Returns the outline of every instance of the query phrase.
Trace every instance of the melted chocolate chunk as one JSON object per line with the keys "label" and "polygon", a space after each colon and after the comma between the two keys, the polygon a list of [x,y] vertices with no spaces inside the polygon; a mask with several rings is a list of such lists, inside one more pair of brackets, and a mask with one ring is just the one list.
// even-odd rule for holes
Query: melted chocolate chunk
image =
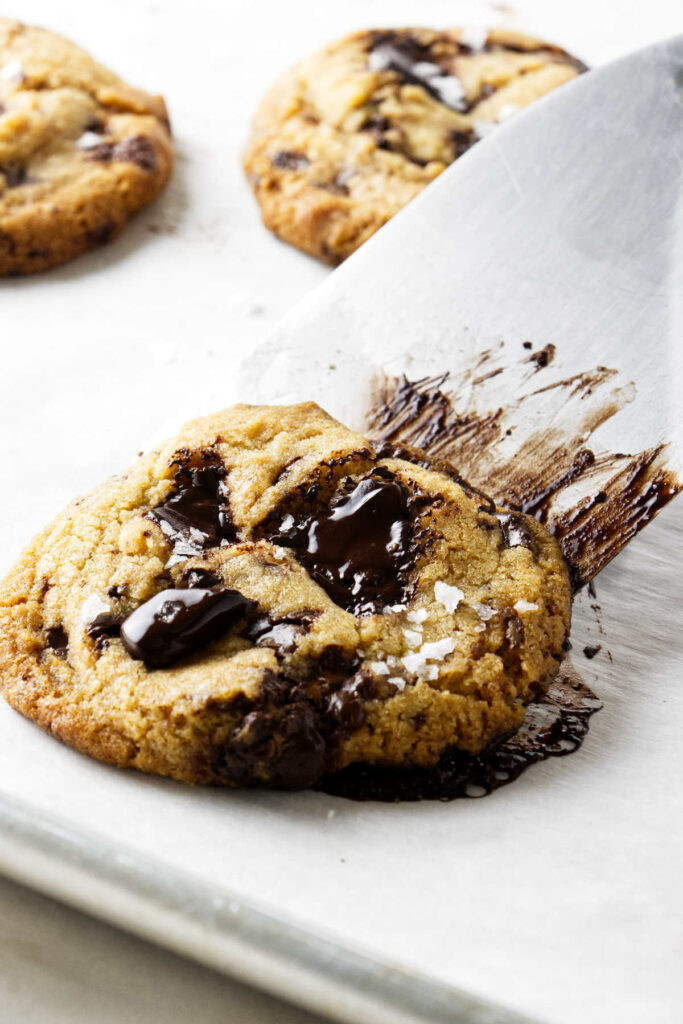
{"label": "melted chocolate chunk", "polygon": [[292,150],[285,150],[277,152],[272,158],[271,162],[273,166],[281,169],[292,170],[297,170],[302,169],[309,164],[309,159],[303,152]]}
{"label": "melted chocolate chunk", "polygon": [[236,711],[243,716],[225,741],[211,744],[209,754],[212,771],[233,784],[251,787],[263,786],[290,790],[308,788],[321,778],[328,764],[332,763],[340,740],[364,718],[362,703],[364,690],[354,682],[356,664],[335,647],[330,649],[327,656],[308,666],[301,665],[302,675],[295,678],[284,671],[277,673],[266,670],[258,697],[254,701],[241,697],[223,707],[227,711]]}
{"label": "melted chocolate chunk", "polygon": [[115,143],[111,142],[103,142],[87,149],[86,154],[88,159],[99,162],[125,162],[134,164],[146,171],[153,171],[156,167],[156,155],[153,144],[147,137],[138,135],[127,138]]}
{"label": "melted chocolate chunk", "polygon": [[104,641],[119,636],[121,625],[121,617],[111,612],[101,612],[85,626],[85,631],[90,638],[96,641],[98,647],[104,646]]}
{"label": "melted chocolate chunk", "polygon": [[69,647],[68,636],[63,626],[58,625],[46,629],[46,645],[53,651],[55,655],[61,658],[66,659]]}
{"label": "melted chocolate chunk", "polygon": [[362,673],[358,672],[345,682],[331,697],[328,706],[329,713],[341,729],[347,732],[352,732],[360,728],[365,721],[366,715],[363,702],[376,696],[376,688],[375,681]]}
{"label": "melted chocolate chunk", "polygon": [[216,746],[212,752],[212,767],[237,785],[252,787],[260,785],[287,790],[308,788],[320,777],[325,767],[326,746],[313,706],[302,699],[294,700],[283,708],[271,711],[257,710],[248,714],[225,746]]}
{"label": "melted chocolate chunk", "polygon": [[399,768],[362,764],[352,765],[326,777],[313,788],[349,799],[386,801],[447,800],[485,796],[516,779],[533,764],[551,757],[568,755],[578,749],[588,731],[590,717],[601,708],[601,703],[576,674],[561,674],[550,686],[546,694],[528,708],[524,722],[516,734],[476,757],[454,747],[444,753],[435,768]]}
{"label": "melted chocolate chunk", "polygon": [[166,667],[220,636],[237,620],[252,611],[254,603],[235,590],[225,588],[217,591],[198,588],[184,590],[163,590],[137,609],[122,623],[120,635],[125,647],[132,657],[142,660],[150,667]]}
{"label": "melted chocolate chunk", "polygon": [[291,615],[275,620],[266,614],[258,614],[250,621],[242,634],[245,638],[253,642],[256,646],[269,647],[283,654],[291,653],[296,649],[298,636],[308,632],[314,615]]}
{"label": "melted chocolate chunk", "polygon": [[358,483],[351,493],[341,498],[328,510],[297,522],[290,516],[284,517],[279,531],[270,538],[279,545],[292,548],[313,577],[337,604],[357,613],[398,602],[403,593],[403,576],[413,563],[415,556],[409,506],[411,493],[397,481],[369,477]]}
{"label": "melted chocolate chunk", "polygon": [[176,489],[168,499],[147,513],[147,517],[158,524],[173,547],[174,556],[187,557],[201,553],[206,548],[215,547],[235,540],[235,532],[230,513],[227,487],[224,480],[225,472],[223,465],[211,452],[200,452],[183,461],[176,475]]}

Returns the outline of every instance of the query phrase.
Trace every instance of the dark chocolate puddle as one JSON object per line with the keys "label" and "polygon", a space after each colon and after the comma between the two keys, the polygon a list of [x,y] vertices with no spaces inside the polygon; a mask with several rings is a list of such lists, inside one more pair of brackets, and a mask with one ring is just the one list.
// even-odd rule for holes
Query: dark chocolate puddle
{"label": "dark chocolate puddle", "polygon": [[355,800],[374,800],[388,802],[434,800],[448,801],[459,798],[476,798],[485,796],[515,780],[532,765],[549,758],[566,756],[579,748],[588,730],[591,716],[603,706],[566,658],[546,693],[528,707],[524,721],[517,733],[476,757],[453,747],[445,752],[435,768],[400,768],[355,764],[322,779],[314,788],[333,795]]}
{"label": "dark chocolate puddle", "polygon": [[[445,375],[413,381],[406,378],[386,377],[380,382],[369,419],[370,432],[384,442],[417,446],[435,457],[449,460],[463,477],[501,504],[535,516],[556,536],[579,587],[594,577],[682,488],[681,483],[667,465],[668,447],[663,443],[636,453],[597,452],[585,443],[597,428],[634,398],[634,385],[614,386],[617,371],[603,366],[543,385],[536,375],[546,373],[555,352],[551,345],[506,364],[501,362],[502,347],[482,353],[472,368],[457,376]],[[501,398],[489,384],[496,377],[495,389],[501,382],[512,384],[502,393],[516,396],[504,404],[486,406],[487,398]]]}

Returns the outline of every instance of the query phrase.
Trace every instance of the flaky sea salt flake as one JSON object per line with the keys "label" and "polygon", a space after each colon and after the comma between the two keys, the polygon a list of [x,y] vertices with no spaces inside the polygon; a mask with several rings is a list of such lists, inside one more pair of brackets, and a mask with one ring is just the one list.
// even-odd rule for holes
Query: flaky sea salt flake
{"label": "flaky sea salt flake", "polygon": [[426,608],[421,608],[419,609],[408,612],[406,618],[412,623],[417,625],[422,623],[428,618],[428,613]]}
{"label": "flaky sea salt flake", "polygon": [[449,612],[454,612],[464,597],[463,591],[456,586],[452,586],[442,581],[436,581],[434,588],[434,592],[435,600],[442,605]]}
{"label": "flaky sea salt flake", "polygon": [[453,651],[455,647],[455,640],[451,637],[447,637],[442,639],[428,643],[423,644],[419,652],[426,660],[441,660]]}
{"label": "flaky sea salt flake", "polygon": [[409,647],[418,647],[422,642],[422,635],[421,631],[404,628],[402,632]]}

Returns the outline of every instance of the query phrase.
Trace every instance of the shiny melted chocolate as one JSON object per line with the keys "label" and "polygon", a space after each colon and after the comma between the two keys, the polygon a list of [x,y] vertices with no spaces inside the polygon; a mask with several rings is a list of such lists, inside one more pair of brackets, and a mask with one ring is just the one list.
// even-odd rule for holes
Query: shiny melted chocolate
{"label": "shiny melted chocolate", "polygon": [[182,457],[176,476],[176,487],[170,497],[147,513],[148,518],[157,523],[173,547],[173,554],[177,557],[188,557],[201,553],[205,548],[214,547],[235,540],[235,531],[231,516],[224,467],[220,459],[210,450]]}
{"label": "shiny melted chocolate", "polygon": [[564,756],[578,749],[588,731],[590,717],[603,706],[566,661],[546,694],[528,707],[523,724],[515,734],[484,753],[474,756],[455,748],[446,751],[435,768],[397,768],[363,764],[352,765],[323,779],[315,788],[334,795],[356,800],[374,800],[388,802],[428,800],[449,800],[485,796],[516,779],[533,764],[551,757]]}
{"label": "shiny melted chocolate", "polygon": [[223,634],[233,623],[253,610],[256,604],[235,590],[227,588],[215,590],[196,587],[188,590],[168,589],[157,594],[130,614],[121,625],[120,637],[128,653],[153,668],[167,667]]}
{"label": "shiny melted chocolate", "polygon": [[403,574],[413,564],[415,554],[409,505],[411,496],[407,488],[396,480],[368,477],[357,484],[351,492],[341,498],[330,508],[296,522],[291,514],[282,520],[279,531],[270,538],[279,545],[293,549],[312,576],[338,605],[356,613],[372,610],[398,602],[403,594]]}

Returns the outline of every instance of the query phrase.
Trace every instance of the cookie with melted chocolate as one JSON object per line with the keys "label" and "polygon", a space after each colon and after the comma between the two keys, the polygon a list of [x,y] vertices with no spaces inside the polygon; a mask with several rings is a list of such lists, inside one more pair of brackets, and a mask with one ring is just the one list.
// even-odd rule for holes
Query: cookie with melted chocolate
{"label": "cookie with melted chocolate", "polygon": [[259,107],[244,158],[244,169],[259,204],[265,225],[282,239],[330,264],[340,263],[453,162],[510,115],[575,77],[586,67],[562,49],[525,35],[503,30],[482,31],[413,29],[363,31],[342,39],[298,64],[274,85]]}
{"label": "cookie with melted chocolate", "polygon": [[239,407],[187,424],[181,434],[65,510],[29,547],[0,589],[0,686],[10,704],[61,740],[103,761],[199,783],[304,788],[354,765],[430,770],[455,749],[474,756],[517,729],[527,704],[554,678],[570,625],[570,580],[555,540],[532,518],[496,507],[449,468],[414,449],[378,444],[338,423],[312,403],[289,407]]}
{"label": "cookie with melted chocolate", "polygon": [[133,215],[160,193],[170,176],[174,157],[164,99],[131,87],[71,42],[49,31],[0,17],[0,275],[32,273],[60,264],[115,238]]}

